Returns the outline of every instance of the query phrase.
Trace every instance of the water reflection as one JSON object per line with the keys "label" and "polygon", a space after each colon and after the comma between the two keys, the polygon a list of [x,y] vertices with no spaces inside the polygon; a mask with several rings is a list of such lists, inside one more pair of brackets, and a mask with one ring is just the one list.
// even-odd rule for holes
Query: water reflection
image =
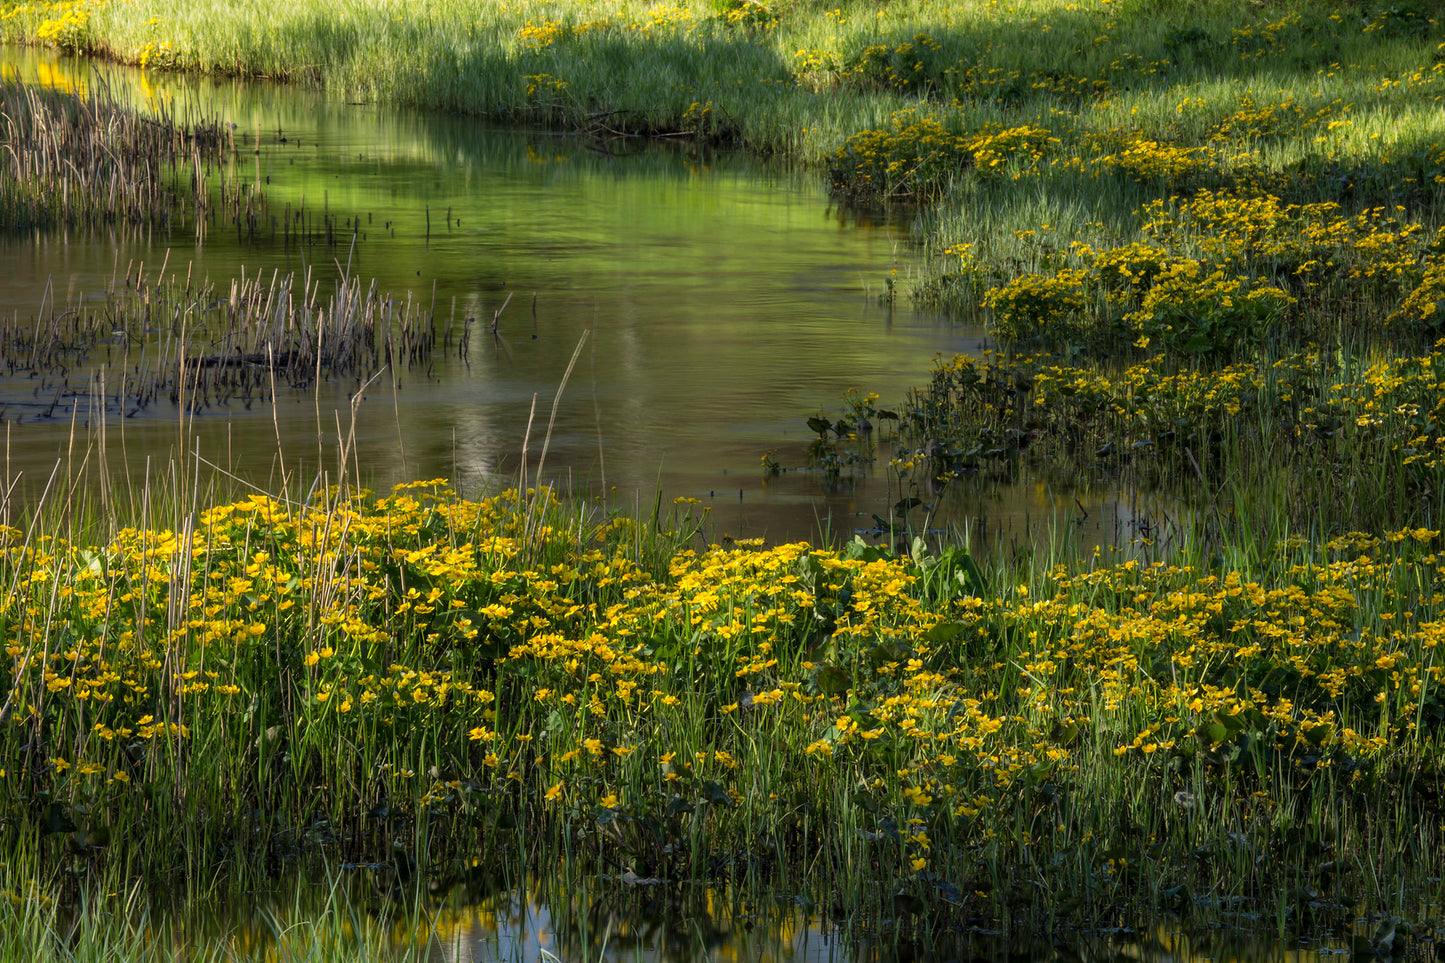
{"label": "water reflection", "polygon": [[795,910],[786,913],[770,906],[750,913],[740,906],[717,906],[712,893],[694,910],[683,911],[662,901],[622,897],[604,906],[588,893],[562,903],[538,903],[515,891],[500,895],[492,906],[461,913],[451,925],[437,928],[430,958],[437,963],[482,963],[543,960],[690,961],[843,961],[856,959],[837,932]]}
{"label": "water reflection", "polygon": [[[818,177],[698,149],[498,131],[467,119],[385,110],[258,82],[223,82],[130,71],[99,76],[89,64],[34,51],[0,51],[6,72],[65,90],[106,83],[121,96],[184,116],[220,117],[236,142],[231,177],[259,184],[269,205],[244,231],[223,221],[146,234],[51,232],[0,239],[0,308],[23,315],[48,303],[94,302],[121,278],[210,280],[224,294],[234,277],[293,278],[329,291],[341,274],[364,277],[458,329],[474,318],[469,352],[447,351],[419,370],[385,372],[366,393],[353,426],[349,383],[283,394],[275,407],[204,409],[179,433],[177,411],[164,405],[110,425],[102,466],[92,415],[19,408],[7,411],[10,474],[35,493],[62,457],[62,475],[109,473],[117,487],[134,486],[184,452],[192,465],[214,464],[264,487],[338,470],[340,439],[354,437],[354,468],[375,488],[418,477],[451,477],[468,493],[514,481],[523,469],[535,473],[544,443],[548,475],[565,490],[624,507],[694,497],[713,511],[711,533],[789,539],[850,535],[888,513],[891,492],[881,468],[829,487],[805,470],[764,481],[758,459],[772,448],[795,470],[807,466],[808,415],[837,409],[850,387],[874,391],[893,404],[926,379],[935,355],[977,348],[982,335],[882,296],[890,279],[916,269],[905,223],[859,217],[831,207]],[[961,520],[980,514],[1004,530],[1030,531],[1048,503],[1071,504],[1076,496],[1051,482],[1046,493],[1006,486],[949,512]],[[1114,485],[1096,501],[1101,532],[1123,524],[1107,505],[1127,500]],[[583,347],[552,419],[551,403],[580,342]]]}
{"label": "water reflection", "polygon": [[[556,960],[643,963],[701,963],[705,961],[787,961],[791,963],[911,963],[916,960],[1051,961],[1058,963],[1315,963],[1349,956],[1351,933],[1308,945],[1284,942],[1253,929],[1237,929],[1211,922],[1165,918],[1139,929],[1077,931],[1051,936],[1024,931],[1010,935],[953,921],[927,925],[922,919],[904,918],[859,922],[835,919],[802,908],[804,900],[780,894],[743,897],[729,890],[666,884],[656,888],[615,877],[533,880],[524,889],[502,886],[462,887],[421,898],[379,895],[362,870],[352,870],[325,886],[303,886],[277,899],[205,909],[194,904],[152,920],[151,944],[159,951],[170,945],[200,958],[287,959],[299,950],[306,957],[388,959],[425,959],[433,963],[551,963]],[[1354,929],[1368,931],[1362,919]]]}
{"label": "water reflection", "polygon": [[528,903],[517,894],[507,894],[505,905],[456,919],[434,932],[429,958],[437,963],[489,963],[507,961],[597,960],[666,963],[729,961],[809,963],[910,963],[923,960],[1029,961],[1072,963],[1314,963],[1351,957],[1345,941],[1294,947],[1253,933],[1188,931],[1177,921],[1160,923],[1145,932],[1079,933],[1066,942],[1038,937],[1009,939],[987,931],[920,935],[906,930],[860,935],[797,910],[729,913],[720,917],[652,918],[638,925],[616,917],[583,935],[546,907]]}

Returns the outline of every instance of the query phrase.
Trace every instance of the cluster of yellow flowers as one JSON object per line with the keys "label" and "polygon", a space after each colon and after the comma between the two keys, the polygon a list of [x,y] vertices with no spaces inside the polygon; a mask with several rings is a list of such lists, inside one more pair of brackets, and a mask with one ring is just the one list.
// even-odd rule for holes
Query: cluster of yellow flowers
{"label": "cluster of yellow flowers", "polygon": [[526,87],[526,97],[530,101],[540,97],[549,98],[561,93],[567,89],[568,83],[550,74],[543,73],[523,76]]}
{"label": "cluster of yellow flowers", "polygon": [[1270,363],[1244,362],[1213,368],[1169,369],[1161,355],[1114,370],[1089,362],[1063,363],[1049,356],[986,357],[982,360],[960,355],[937,366],[930,389],[917,395],[904,416],[912,430],[956,448],[968,448],[1023,423],[1043,436],[1090,438],[1094,444],[1132,450],[1147,446],[1156,454],[1172,441],[1195,445],[1198,454],[1208,451],[1207,438],[1230,432],[1246,433],[1257,424],[1275,425],[1276,435],[1258,443],[1276,446],[1279,454],[1315,455],[1328,462],[1347,450],[1398,485],[1391,490],[1427,492],[1440,483],[1439,472],[1445,468],[1445,345],[1444,341],[1427,354],[1382,358],[1347,372],[1336,355],[1316,349],[1298,352]]}
{"label": "cluster of yellow flowers", "polygon": [[940,43],[926,33],[918,33],[912,39],[893,44],[880,44],[867,47],[840,72],[837,79],[842,82],[851,81],[860,85],[875,85],[886,88],[905,90],[917,90],[928,86],[929,76],[922,59],[940,50]]}
{"label": "cluster of yellow flowers", "polygon": [[1066,257],[1073,264],[1053,271],[1020,274],[984,292],[983,304],[993,310],[995,330],[1007,340],[1085,341],[1103,337],[1128,338],[1194,352],[1229,352],[1285,330],[1297,338],[1311,334],[1308,319],[1335,305],[1355,305],[1350,323],[1374,334],[1391,326],[1414,335],[1439,329],[1436,315],[1445,227],[1429,237],[1421,222],[1402,220],[1399,212],[1376,206],[1348,216],[1335,203],[1289,204],[1272,195],[1245,196],[1201,189],[1188,197],[1174,196],[1150,202],[1135,212],[1143,239],[1105,248],[1074,239]]}
{"label": "cluster of yellow flowers", "polygon": [[[539,21],[527,20],[517,32],[516,41],[524,50],[535,52],[589,33],[603,31],[617,31],[638,33],[649,36],[657,32],[675,32],[695,22],[692,11],[685,5],[677,4],[672,6],[659,5],[649,9],[645,17],[638,19],[609,18],[568,22],[545,19]],[[749,19],[745,11],[741,16],[744,23]]]}
{"label": "cluster of yellow flowers", "polygon": [[23,15],[41,17],[36,30],[37,39],[68,49],[80,49],[86,26],[93,12],[104,7],[109,0],[57,0],[49,3],[22,3],[0,11],[0,18],[7,19]]}
{"label": "cluster of yellow flowers", "polygon": [[[720,839],[744,821],[787,819],[806,795],[854,785],[899,829],[897,858],[921,870],[942,832],[963,843],[999,831],[986,808],[1046,779],[1069,780],[1085,753],[1111,749],[1123,763],[1164,753],[1216,766],[1257,751],[1304,771],[1339,763],[1361,773],[1428,740],[1440,701],[1434,651],[1445,629],[1445,558],[1431,552],[1439,533],[1422,529],[1347,538],[1266,574],[1108,560],[1042,573],[1030,585],[991,590],[963,555],[899,557],[857,543],[843,550],[751,543],[676,552],[662,569],[641,563],[633,524],[561,524],[522,492],[469,502],[431,481],[379,499],[355,497],[308,510],[258,496],[203,512],[183,532],[127,529],[103,546],[73,545],[11,529],[3,533],[8,707],[0,744],[16,763],[0,781],[2,806],[21,811],[36,797],[123,808],[155,782],[199,797],[220,781],[244,808],[284,762],[303,797],[346,809],[386,798],[440,812],[463,812],[501,793],[562,811],[634,813],[704,809]],[[1037,391],[1063,391],[1043,371]]]}
{"label": "cluster of yellow flowers", "polygon": [[936,195],[961,170],[971,170],[978,176],[1010,176],[1018,178],[1035,172],[1061,141],[1048,129],[1026,124],[1014,127],[988,125],[973,131],[955,131],[936,115],[913,108],[895,113],[887,127],[864,130],[849,137],[833,158],[832,174],[835,190],[854,197],[928,197]]}
{"label": "cluster of yellow flowers", "polygon": [[777,13],[767,5],[757,0],[732,0],[726,6],[722,15],[726,24],[732,27],[742,27],[757,30],[767,30],[777,25],[779,18]]}

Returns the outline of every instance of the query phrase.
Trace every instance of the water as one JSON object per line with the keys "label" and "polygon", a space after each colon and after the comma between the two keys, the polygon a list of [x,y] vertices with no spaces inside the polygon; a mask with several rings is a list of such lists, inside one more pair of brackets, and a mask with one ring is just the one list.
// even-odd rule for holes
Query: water
{"label": "water", "polygon": [[[899,496],[881,463],[832,483],[807,467],[810,415],[838,416],[847,390],[873,391],[894,406],[927,377],[935,356],[978,350],[984,335],[886,295],[919,269],[906,218],[864,217],[831,205],[819,176],[699,148],[499,130],[473,121],[348,103],[316,93],[255,82],[225,82],[106,68],[104,79],[89,63],[13,48],[0,54],[4,73],[71,90],[107,83],[124,99],[235,125],[234,177],[261,185],[275,221],[298,208],[342,222],[332,244],[295,244],[280,227],[243,238],[226,224],[141,235],[52,231],[0,239],[0,310],[27,316],[47,301],[95,300],[120,277],[208,279],[224,294],[235,277],[297,276],[331,286],[342,272],[376,281],[399,303],[417,303],[443,320],[478,318],[468,359],[440,355],[429,370],[381,372],[356,413],[354,461],[363,479],[378,490],[403,480],[446,476],[468,493],[514,483],[524,466],[533,475],[545,443],[547,475],[565,490],[633,510],[692,497],[711,511],[711,533],[792,541],[871,528]],[[336,470],[338,442],[353,432],[348,383],[284,395],[278,406],[212,408],[194,419],[194,439],[179,440],[177,409],[163,404],[109,425],[104,462],[122,485],[162,472],[180,447],[263,488]],[[1115,484],[1077,492],[1027,480],[958,497],[951,524],[976,524],[1018,542],[1071,515],[1105,542],[1137,521],[1137,499]],[[35,492],[62,458],[74,472],[89,420],[8,409],[8,475]],[[788,472],[764,479],[759,459],[770,450]],[[581,349],[552,419],[552,402],[579,342]],[[1075,512],[1076,496],[1099,511]]]}
{"label": "water", "polygon": [[[989,961],[1137,961],[1141,963],[1309,963],[1360,958],[1351,947],[1374,930],[1366,918],[1324,940],[1280,941],[1259,936],[1259,919],[1167,917],[1141,926],[1070,930],[1066,941],[1026,932],[1009,934],[977,925],[930,925],[921,917],[906,916],[862,922],[839,921],[804,899],[780,895],[740,899],[726,890],[669,883],[658,887],[629,885],[617,877],[591,877],[547,884],[537,879],[524,888],[460,885],[417,902],[376,891],[362,873],[348,872],[324,887],[301,887],[273,897],[257,893],[236,905],[191,905],[178,915],[152,915],[145,942],[154,951],[248,959],[329,958],[395,958],[442,963],[545,963],[586,960],[619,963],[684,963],[725,960],[807,963],[896,963],[931,959]],[[1423,926],[1408,943],[1412,959],[1429,952],[1435,931]],[[327,953],[332,947],[353,947],[352,952]],[[103,921],[105,910],[88,911]]]}

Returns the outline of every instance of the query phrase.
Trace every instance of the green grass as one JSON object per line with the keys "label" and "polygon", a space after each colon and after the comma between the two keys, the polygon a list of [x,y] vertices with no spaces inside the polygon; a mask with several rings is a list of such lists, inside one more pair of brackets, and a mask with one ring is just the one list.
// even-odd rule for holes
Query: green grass
{"label": "green grass", "polygon": [[[1151,5],[1102,2],[826,4],[784,0],[767,3],[469,3],[295,5],[279,13],[251,4],[141,2],[99,5],[80,3],[0,6],[0,36],[49,43],[157,67],[276,77],[325,86],[349,97],[613,135],[641,133],[728,143],[830,169],[840,195],[866,202],[895,198],[931,202],[922,224],[935,275],[919,292],[960,316],[997,320],[997,311],[980,311],[983,293],[1032,272],[1058,270],[1072,241],[1113,248],[1145,239],[1138,211],[1146,202],[1203,188],[1294,203],[1335,202],[1346,216],[1378,206],[1422,228],[1421,246],[1440,224],[1445,145],[1440,106],[1445,84],[1445,27],[1425,9],[1380,3]],[[1398,270],[1394,288],[1344,292],[1366,303],[1350,326],[1379,327],[1421,280],[1417,271]],[[1307,304],[1291,311],[1287,326],[1314,334],[1326,329],[1329,310]],[[1008,338],[1078,341],[1079,332],[1018,332],[1006,317],[998,330]],[[1104,311],[1083,341],[1098,342],[1126,311]],[[961,273],[954,255],[963,243],[974,256]]]}
{"label": "green grass", "polygon": [[[3,26],[9,39],[47,42],[151,65],[278,77],[323,84],[350,95],[508,119],[553,117],[576,125],[596,110],[613,109],[661,129],[689,129],[683,117],[691,104],[712,101],[721,124],[747,145],[819,160],[843,138],[920,99],[942,106],[959,99],[975,121],[1048,118],[1055,110],[1082,111],[1085,125],[1102,131],[1122,124],[1160,135],[1177,123],[1171,107],[1150,98],[1167,90],[1196,90],[1208,101],[1191,119],[1226,111],[1241,89],[1315,82],[1336,63],[1355,80],[1427,68],[1440,25],[1378,5],[1274,5],[1246,8],[1218,2],[1145,9],[1137,4],[1026,2],[1013,4],[912,2],[827,4],[786,0],[756,5],[685,2],[670,6],[628,2],[476,4],[449,0],[418,5],[358,2],[273,9],[263,4],[137,2],[123,5],[11,5]],[[555,105],[527,101],[524,77],[548,74],[568,84]],[[1154,103],[1152,114],[1134,111],[1139,101]],[[820,137],[804,137],[804,127],[818,127]]]}
{"label": "green grass", "polygon": [[575,874],[620,873],[699,882],[723,879],[798,895],[862,925],[997,926],[1060,931],[1176,912],[1311,936],[1373,913],[1421,921],[1439,894],[1442,604],[1439,358],[1445,69],[1442,24],[1399,4],[1066,3],[480,4],[187,4],[0,8],[4,35],[173,68],[281,77],[381,101],[595,133],[681,136],[737,145],[825,169],[847,203],[914,202],[934,273],[917,292],[1030,353],[950,364],[901,412],[911,445],[892,465],[904,484],[952,485],[987,459],[1136,474],[1192,506],[1178,543],[973,557],[965,551],[695,545],[695,517],[652,526],[520,492],[469,500],[427,485],[376,498],[346,490],[221,504],[175,493],[170,514],[123,530],[40,515],[7,534],[0,622],[13,631],[0,818],[45,886],[64,871],[210,880],[252,865],[280,839],[287,853],[387,857],[394,840],[426,867],[447,843],[469,838],[501,865],[545,853]]}
{"label": "green grass", "polygon": [[1216,920],[1266,912],[1286,932],[1307,936],[1368,911],[1419,918],[1439,833],[1441,707],[1435,658],[1444,575],[1434,530],[1240,548],[1193,544],[1156,563],[1133,553],[973,561],[959,549],[907,557],[865,547],[687,548],[685,516],[663,538],[623,517],[601,517],[512,494],[466,501],[428,484],[376,500],[356,495],[302,505],[255,496],[230,505],[178,504],[174,523],[91,533],[41,519],[7,533],[0,615],[11,643],[0,807],[15,866],[46,890],[74,873],[90,886],[138,877],[201,891],[238,886],[274,858],[387,862],[400,849],[423,876],[444,876],[468,846],[487,867],[564,860],[568,874],[614,873],[799,894],[859,922],[891,919],[901,898],[942,930],[979,917],[1028,932],[1187,908]]}
{"label": "green grass", "polygon": [[[196,898],[190,906],[152,899],[140,887],[111,880],[85,891],[77,901],[61,899],[34,881],[10,877],[2,882],[5,898],[0,901],[0,951],[6,959],[84,963],[148,963],[181,958],[208,963],[273,960],[283,963],[332,963],[338,961],[397,963],[425,959],[443,941],[439,929],[456,928],[449,936],[460,942],[463,932],[449,913],[428,912],[425,897],[415,890],[380,893],[362,882],[367,873],[324,871],[319,884],[295,887],[286,899],[272,899],[237,890],[227,895],[232,913],[204,908],[205,898]],[[237,904],[244,904],[250,914],[240,917]],[[105,894],[105,884],[121,887]]]}

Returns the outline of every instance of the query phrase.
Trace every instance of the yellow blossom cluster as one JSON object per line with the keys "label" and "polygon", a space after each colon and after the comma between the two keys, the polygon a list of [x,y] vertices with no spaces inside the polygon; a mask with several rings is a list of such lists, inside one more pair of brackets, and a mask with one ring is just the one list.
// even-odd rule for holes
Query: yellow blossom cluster
{"label": "yellow blossom cluster", "polygon": [[[563,515],[522,492],[472,502],[430,481],[375,499],[359,494],[306,508],[259,496],[204,511],[179,530],[125,529],[103,544],[81,545],[11,528],[3,533],[4,623],[8,628],[2,800],[21,818],[33,799],[63,798],[116,813],[145,804],[155,785],[222,820],[278,803],[277,788],[342,815],[387,800],[456,819],[495,811],[688,815],[694,830],[720,840],[839,790],[855,794],[906,867],[929,861],[939,841],[966,846],[996,831],[998,814],[1044,781],[1067,785],[1100,751],[1123,766],[1273,766],[1287,779],[1335,765],[1368,775],[1416,753],[1445,718],[1434,654],[1445,628],[1445,559],[1434,552],[1439,532],[1419,528],[1342,538],[1315,554],[1286,546],[1280,565],[1265,572],[1106,560],[1034,573],[1027,584],[995,591],[960,550],[908,557],[855,543],[842,549],[750,543],[640,555],[637,526]],[[1062,390],[1041,369],[1036,391]]]}

